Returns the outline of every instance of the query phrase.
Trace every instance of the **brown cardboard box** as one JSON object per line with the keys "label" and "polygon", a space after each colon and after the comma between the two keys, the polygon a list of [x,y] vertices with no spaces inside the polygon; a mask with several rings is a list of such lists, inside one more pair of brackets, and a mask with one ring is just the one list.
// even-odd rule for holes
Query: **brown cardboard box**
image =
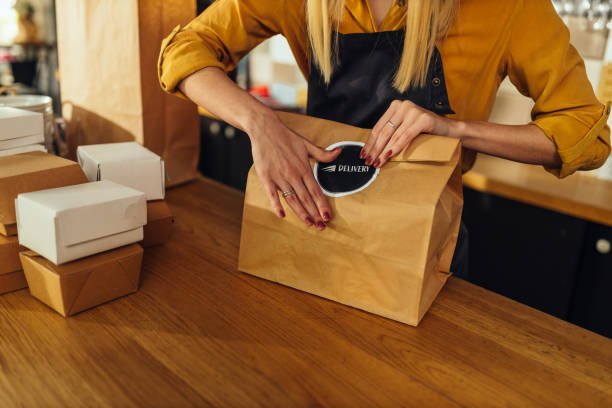
{"label": "brown cardboard box", "polygon": [[139,244],[133,244],[58,266],[32,251],[20,252],[20,258],[32,296],[37,298],[65,317],[99,305],[106,302],[137,291],[142,262],[143,250]]}
{"label": "brown cardboard box", "polygon": [[42,152],[30,152],[22,154],[0,157],[0,234],[7,236],[16,235],[17,231],[16,224],[15,206],[14,202],[18,194],[23,193],[83,183],[88,181],[84,173],[78,163],[58,157],[54,155]]}
{"label": "brown cardboard box", "polygon": [[144,248],[163,244],[168,241],[172,230],[174,219],[170,210],[165,201],[161,200],[157,201],[152,201],[147,203],[147,223],[144,227],[144,238],[141,244]]}
{"label": "brown cardboard box", "polygon": [[22,270],[19,258],[19,252],[27,250],[24,247],[19,245],[18,239],[16,236],[10,237],[5,237],[0,234],[0,275]]}
{"label": "brown cardboard box", "polygon": [[22,270],[19,258],[19,252],[25,250],[25,248],[19,245],[17,237],[5,237],[0,234],[0,294],[10,292],[27,287],[27,285],[24,274]]}
{"label": "brown cardboard box", "polygon": [[19,270],[14,272],[4,274],[0,274],[0,294],[2,294],[26,288],[27,284],[23,270]]}

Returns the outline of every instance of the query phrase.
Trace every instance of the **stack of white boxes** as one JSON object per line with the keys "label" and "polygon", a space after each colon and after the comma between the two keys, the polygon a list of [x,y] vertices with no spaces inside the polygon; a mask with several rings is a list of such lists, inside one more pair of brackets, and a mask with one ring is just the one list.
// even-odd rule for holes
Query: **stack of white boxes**
{"label": "stack of white boxes", "polygon": [[90,181],[108,180],[145,192],[147,201],[147,224],[144,229],[144,240],[140,243],[144,248],[162,244],[168,240],[172,229],[173,219],[172,214],[164,200],[165,194],[165,176],[164,163],[159,156],[137,143],[133,142],[126,142],[122,143],[115,143],[79,146],[77,150],[78,161]]}
{"label": "stack of white boxes", "polygon": [[0,107],[0,156],[4,156],[33,151],[46,151],[44,144],[44,123],[43,114],[14,108],[6,107]]}
{"label": "stack of white boxes", "polygon": [[9,292],[27,287],[27,283],[20,261],[19,252],[26,250],[19,245],[17,234],[17,225],[14,200],[21,193],[85,183],[87,179],[78,163],[43,152],[28,152],[25,153],[0,157],[0,295]]}
{"label": "stack of white boxes", "polygon": [[143,236],[143,227],[146,222],[146,203],[145,194],[137,190],[108,181],[98,181],[51,189],[19,194],[15,202],[19,243],[30,250],[20,253],[20,258],[31,294],[64,316],[71,315],[138,290],[143,250],[137,243]]}
{"label": "stack of white boxes", "polygon": [[[165,192],[165,179],[164,164],[160,157],[135,142],[80,146],[77,153],[81,167],[90,182],[71,186],[19,194],[15,202],[19,243],[30,250],[19,253],[31,294],[66,317],[137,290],[142,262],[143,248],[138,244],[146,236],[145,227],[148,222],[148,207],[159,215]],[[153,235],[159,236],[160,231],[165,223],[158,221]]]}

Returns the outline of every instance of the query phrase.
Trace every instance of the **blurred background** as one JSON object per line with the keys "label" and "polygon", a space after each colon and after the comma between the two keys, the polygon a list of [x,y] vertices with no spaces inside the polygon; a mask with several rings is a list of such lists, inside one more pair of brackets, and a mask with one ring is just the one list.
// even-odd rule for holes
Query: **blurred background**
{"label": "blurred background", "polygon": [[[53,138],[57,132],[54,113],[61,114],[59,83],[57,79],[58,59],[56,39],[55,12],[54,0],[0,0],[0,95],[5,95],[0,101],[0,106],[26,107],[31,110],[45,114],[45,144],[48,151],[59,151],[58,146],[54,145]],[[33,95],[29,97],[21,97],[16,95]]]}
{"label": "blurred background", "polygon": [[[109,141],[136,140],[163,156],[168,164],[169,186],[196,177],[196,172],[243,191],[252,161],[248,135],[177,98],[163,94],[157,85],[156,64],[161,41],[177,24],[184,24],[211,4],[212,0],[0,0],[0,105],[20,107],[46,113],[45,147],[51,152],[70,157],[78,144]],[[474,168],[464,176],[465,200],[464,219],[470,232],[470,281],[551,314],[612,338],[612,295],[612,158],[600,169],[558,180],[540,168],[480,155]],[[283,37],[277,36],[264,42],[250,53],[230,75],[235,82],[272,107],[292,112],[305,112],[306,84]],[[584,58],[588,76],[599,99],[604,102],[612,99],[612,0],[557,0],[553,5],[570,30],[572,43]],[[519,93],[506,79],[501,85],[490,120],[504,124],[528,124],[533,102]]]}
{"label": "blurred background", "polygon": [[56,102],[55,108],[59,108],[59,86],[56,75],[58,65],[57,56],[55,17],[55,5],[54,0],[0,0],[0,84],[4,86],[15,85],[19,94],[34,93],[50,95]]}

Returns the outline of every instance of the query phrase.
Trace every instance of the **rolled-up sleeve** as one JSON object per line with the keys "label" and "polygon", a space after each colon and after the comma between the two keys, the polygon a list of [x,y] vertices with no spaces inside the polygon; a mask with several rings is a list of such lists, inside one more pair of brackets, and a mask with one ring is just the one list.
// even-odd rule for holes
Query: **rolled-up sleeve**
{"label": "rolled-up sleeve", "polygon": [[280,23],[285,0],[218,0],[183,28],[177,26],[168,37],[163,40],[158,62],[158,75],[160,84],[163,90],[170,93],[176,93],[179,82],[193,73],[206,67],[217,67],[230,72],[243,56],[264,40],[280,32]]}
{"label": "rolled-up sleeve", "polygon": [[584,62],[576,50],[569,42],[569,31],[558,16],[549,0],[524,0],[513,21],[507,51],[507,67],[509,78],[521,93],[532,98],[535,102],[532,112],[532,124],[538,126],[556,145],[562,164],[560,168],[546,168],[558,177],[565,177],[579,170],[590,170],[602,165],[610,153],[610,130],[606,124],[610,111],[610,103],[604,105],[597,100],[586,74]]}

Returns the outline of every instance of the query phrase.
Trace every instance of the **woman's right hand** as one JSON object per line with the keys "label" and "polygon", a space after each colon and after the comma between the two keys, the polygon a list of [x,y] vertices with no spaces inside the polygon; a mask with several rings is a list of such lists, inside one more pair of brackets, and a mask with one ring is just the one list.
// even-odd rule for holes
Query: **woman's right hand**
{"label": "woman's right hand", "polygon": [[275,213],[282,218],[286,216],[280,201],[278,192],[295,191],[295,194],[288,195],[285,200],[294,213],[308,226],[313,226],[322,231],[333,216],[328,202],[314,176],[309,161],[310,157],[321,162],[329,162],[335,160],[341,151],[341,147],[330,151],[324,150],[287,128],[274,113],[270,112],[258,121],[258,125],[249,131],[255,168],[259,177],[263,184]]}
{"label": "woman's right hand", "polygon": [[297,216],[306,224],[323,230],[326,224],[332,217],[332,211],[316,180],[310,167],[309,156],[321,162],[330,162],[338,156],[340,149],[331,152],[319,148],[286,127],[274,112],[228,78],[224,71],[216,67],[208,67],[195,72],[181,81],[178,86],[181,92],[217,117],[246,132],[251,140],[255,168],[265,188],[273,209],[279,217],[284,217],[285,213],[280,202],[278,191],[296,191],[285,199]]}

